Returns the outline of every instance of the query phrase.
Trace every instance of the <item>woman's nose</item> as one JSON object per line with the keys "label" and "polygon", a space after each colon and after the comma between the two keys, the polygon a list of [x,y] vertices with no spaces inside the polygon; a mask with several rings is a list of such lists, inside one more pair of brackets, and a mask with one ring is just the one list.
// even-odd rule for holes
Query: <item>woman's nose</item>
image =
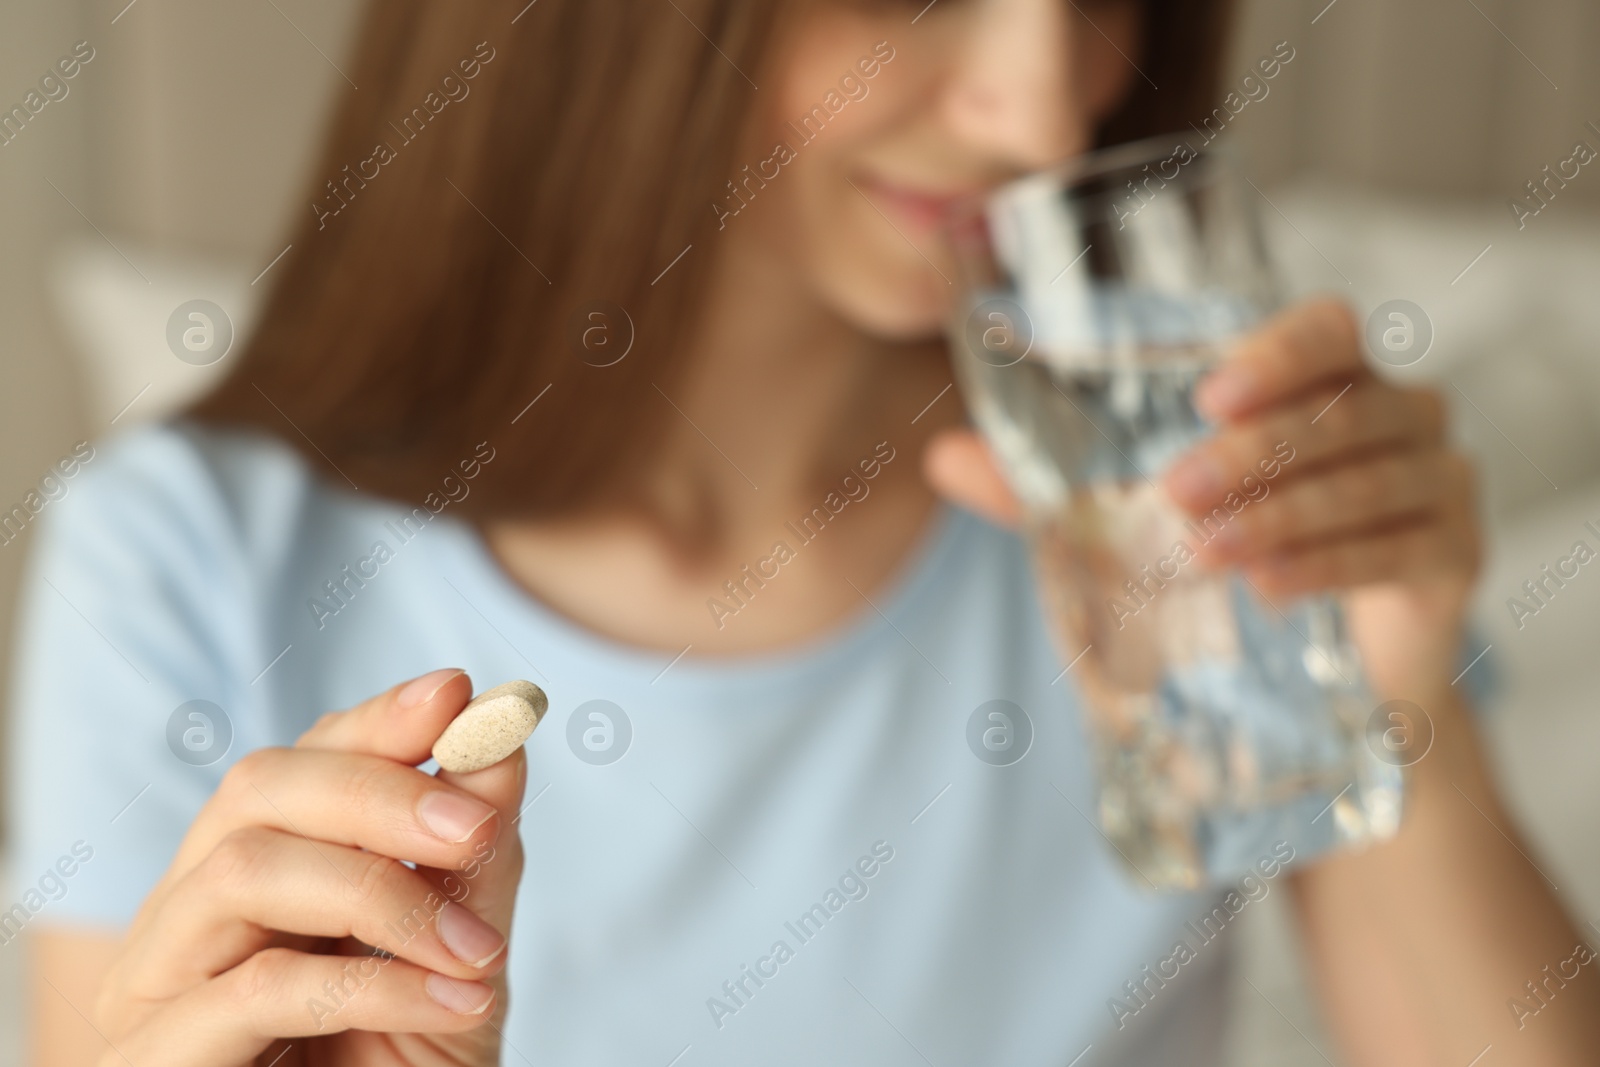
{"label": "woman's nose", "polygon": [[1033,170],[1085,150],[1090,144],[1093,126],[1072,67],[1076,34],[1095,31],[1075,15],[1075,5],[1057,0],[971,0],[959,26],[952,26],[957,52],[942,102],[945,119],[955,136],[989,156],[998,169]]}

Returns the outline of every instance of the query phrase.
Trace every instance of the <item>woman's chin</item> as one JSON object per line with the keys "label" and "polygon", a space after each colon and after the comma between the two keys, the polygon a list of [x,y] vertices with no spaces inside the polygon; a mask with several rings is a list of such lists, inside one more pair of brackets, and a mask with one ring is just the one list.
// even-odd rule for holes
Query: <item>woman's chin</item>
{"label": "woman's chin", "polygon": [[863,333],[877,339],[894,342],[926,341],[941,335],[944,329],[952,297],[947,286],[935,276],[931,283],[922,278],[887,279],[880,276],[844,284],[833,295],[835,308],[842,317]]}

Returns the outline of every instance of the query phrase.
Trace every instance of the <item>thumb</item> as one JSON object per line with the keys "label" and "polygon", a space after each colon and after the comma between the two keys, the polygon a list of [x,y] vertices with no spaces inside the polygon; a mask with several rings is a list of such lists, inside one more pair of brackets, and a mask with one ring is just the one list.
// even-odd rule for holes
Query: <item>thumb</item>
{"label": "thumb", "polygon": [[[433,743],[465,707],[472,693],[472,681],[460,669],[442,669],[398,685],[346,711],[326,714],[298,740],[297,747],[333,749],[379,756],[413,766],[428,760]],[[436,777],[489,803],[498,811],[495,839],[478,843],[473,856],[459,864],[459,869],[421,869],[447,898],[468,907],[504,933],[509,929],[511,910],[523,863],[516,822],[528,767],[522,747],[498,763],[470,773],[439,772]]]}
{"label": "thumb", "polygon": [[427,872],[448,898],[467,907],[504,933],[508,931],[523,864],[519,814],[527,776],[527,759],[524,747],[518,747],[511,755],[489,767],[463,774],[441,770],[436,777],[491,804],[499,812],[497,838],[478,844],[472,858],[462,862],[456,870]]}
{"label": "thumb", "polygon": [[[493,805],[498,811],[496,839],[477,843],[472,857],[462,862],[454,870],[418,868],[450,903],[446,908],[465,907],[500,932],[508,943],[516,896],[523,868],[523,852],[520,837],[520,807],[527,776],[526,749],[522,745],[498,763],[476,771],[460,773],[440,770],[436,777]],[[489,981],[497,991],[495,1007],[487,1025],[465,1033],[433,1038],[454,1063],[470,1064],[500,1062],[499,1047],[508,1006],[506,973],[503,969]],[[497,965],[503,967],[507,956],[503,951]]]}
{"label": "thumb", "polygon": [[986,442],[971,429],[943,430],[930,440],[923,457],[924,474],[931,486],[942,496],[1000,526],[1013,527],[1021,521],[1021,507],[1001,473]]}

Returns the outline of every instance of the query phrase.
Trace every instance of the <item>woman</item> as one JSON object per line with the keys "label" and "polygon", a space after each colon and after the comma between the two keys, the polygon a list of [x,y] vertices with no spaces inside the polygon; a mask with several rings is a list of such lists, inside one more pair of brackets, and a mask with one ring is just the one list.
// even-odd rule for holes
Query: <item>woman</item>
{"label": "woman", "polygon": [[[950,199],[1106,143],[1176,128],[1210,110],[1226,12],[1210,1],[826,0],[375,4],[294,250],[275,269],[263,322],[228,382],[184,419],[110,445],[53,513],[25,625],[18,790],[24,875],[71,847],[90,853],[33,924],[40,1064],[66,1063],[1216,1063],[1231,938],[1210,943],[1169,982],[1146,977],[1210,896],[1143,894],[1117,871],[1088,820],[1090,769],[1012,523],[1016,506],[963,420],[938,332],[949,291],[934,265],[933,222]],[[1581,940],[1515,838],[1451,680],[1478,548],[1465,465],[1444,446],[1440,403],[1363,370],[1349,312],[1324,302],[1293,309],[1248,340],[1201,396],[1224,429],[1168,479],[1176,500],[1200,513],[1279,439],[1303,457],[1212,564],[1242,566],[1269,596],[1343,589],[1376,691],[1423,705],[1437,729],[1396,840],[1286,874],[1328,1021],[1350,1063],[1465,1064],[1489,1045],[1502,1063],[1591,1063],[1600,1047],[1592,977],[1527,998]],[[527,748],[488,770],[431,777],[414,768],[474,690],[522,675],[550,690],[554,710]],[[1000,697],[1033,710],[1036,752],[1006,769],[974,761],[961,736],[973,707]]]}

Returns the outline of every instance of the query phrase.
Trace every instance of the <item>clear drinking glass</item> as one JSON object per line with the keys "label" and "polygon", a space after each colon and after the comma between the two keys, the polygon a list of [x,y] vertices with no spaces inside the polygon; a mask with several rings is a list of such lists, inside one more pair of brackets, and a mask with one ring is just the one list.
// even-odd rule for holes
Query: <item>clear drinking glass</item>
{"label": "clear drinking glass", "polygon": [[1099,826],[1136,877],[1162,888],[1188,888],[1237,876],[1288,842],[1298,858],[1394,834],[1402,806],[1402,770],[1366,744],[1366,723],[1374,707],[1336,602],[1323,595],[1273,607],[1238,574],[1205,574],[1189,557],[1246,507],[1258,506],[1294,468],[1294,440],[1261,459],[1229,503],[1198,522],[1183,516],[1157,486],[1168,464],[1212,431],[1191,402],[1196,383],[1237,338],[1279,305],[1278,287],[1261,239],[1253,192],[1229,157],[1170,137],[1112,149],[1010,184],[954,211],[947,231],[961,278],[952,331],[953,362],[970,409],[1025,509],[1025,529],[1062,660],[1082,695],[1098,778]]}

